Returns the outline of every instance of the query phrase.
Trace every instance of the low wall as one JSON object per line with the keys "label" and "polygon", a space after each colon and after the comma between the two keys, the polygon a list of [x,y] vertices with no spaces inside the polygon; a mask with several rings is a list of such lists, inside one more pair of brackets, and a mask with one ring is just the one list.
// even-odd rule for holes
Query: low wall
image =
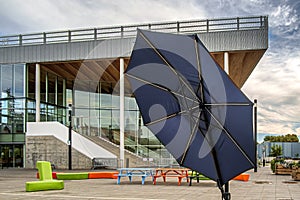
{"label": "low wall", "polygon": [[[26,136],[26,157],[25,168],[35,168],[36,162],[42,160],[51,162],[51,164],[54,164],[57,169],[68,169],[68,145],[59,140],[53,136]],[[92,169],[92,159],[84,155],[73,148],[72,151],[72,169]]]}

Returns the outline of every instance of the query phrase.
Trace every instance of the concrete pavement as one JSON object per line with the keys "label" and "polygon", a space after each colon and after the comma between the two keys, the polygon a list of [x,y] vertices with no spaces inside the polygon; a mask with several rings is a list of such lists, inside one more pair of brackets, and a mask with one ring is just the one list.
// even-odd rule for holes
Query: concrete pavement
{"label": "concrete pavement", "polygon": [[[65,189],[61,190],[44,191],[36,192],[25,192],[25,182],[36,180],[36,170],[20,169],[0,169],[0,200],[8,199],[29,200],[44,199],[50,200],[75,199],[123,200],[188,200],[192,199],[219,200],[222,198],[219,190],[216,186],[215,182],[206,180],[199,183],[193,181],[193,186],[189,186],[185,179],[179,187],[175,178],[169,178],[165,184],[161,179],[157,179],[157,185],[153,185],[152,180],[147,178],[144,185],[141,185],[141,177],[136,177],[131,184],[126,178],[122,178],[120,186],[116,184],[116,179],[98,179],[76,180],[65,180]],[[300,199],[300,182],[293,181],[290,175],[276,175],[272,174],[269,166],[258,168],[257,174],[251,170],[247,172],[250,176],[249,182],[235,181],[230,181],[230,187],[231,199],[256,200],[296,200]]]}

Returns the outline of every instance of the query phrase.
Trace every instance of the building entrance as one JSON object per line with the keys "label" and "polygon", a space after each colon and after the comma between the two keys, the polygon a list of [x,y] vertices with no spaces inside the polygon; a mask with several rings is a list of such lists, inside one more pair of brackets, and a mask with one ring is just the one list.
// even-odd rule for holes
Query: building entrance
{"label": "building entrance", "polygon": [[2,144],[4,145],[0,145],[1,158],[1,162],[0,162],[2,170],[3,168],[14,167],[23,167],[23,145],[21,144]]}

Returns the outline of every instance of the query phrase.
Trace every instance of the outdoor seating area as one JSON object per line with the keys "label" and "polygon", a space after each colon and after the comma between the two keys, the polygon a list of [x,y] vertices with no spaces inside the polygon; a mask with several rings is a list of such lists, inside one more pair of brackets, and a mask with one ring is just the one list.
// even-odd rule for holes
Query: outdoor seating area
{"label": "outdoor seating area", "polygon": [[[121,184],[121,178],[126,176],[131,183],[134,177],[141,177],[141,184],[144,185],[147,177],[151,178],[153,185],[157,185],[157,179],[161,177],[165,184],[169,178],[177,178],[177,185],[180,186],[184,178],[190,187],[192,184],[192,180],[197,180],[197,184],[201,180],[211,180],[198,172],[185,168],[178,167],[174,168],[153,168],[149,167],[137,168],[120,168],[115,171],[104,171],[82,172],[52,172],[49,162],[43,161],[38,161],[37,164],[38,171],[35,177],[41,180],[36,183],[28,183],[28,185],[37,184],[46,186],[40,186],[35,189],[28,189],[28,191],[33,191],[42,190],[42,188],[56,189],[47,185],[46,182],[41,183],[41,181],[53,181],[53,179],[57,179],[57,181],[68,180],[73,180],[96,179],[117,179],[117,184]],[[250,175],[246,174],[242,174],[232,179],[235,180],[248,181]],[[46,165],[47,169],[45,173],[45,169],[40,167]],[[27,190],[27,182],[26,184],[26,192]]]}

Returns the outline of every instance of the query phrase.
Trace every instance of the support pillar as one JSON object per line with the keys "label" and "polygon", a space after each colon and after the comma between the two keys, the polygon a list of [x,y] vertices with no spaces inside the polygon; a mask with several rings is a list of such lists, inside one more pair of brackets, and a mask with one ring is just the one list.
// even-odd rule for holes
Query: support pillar
{"label": "support pillar", "polygon": [[40,64],[36,64],[36,70],[35,87],[35,94],[36,104],[35,108],[36,112],[36,122],[40,122]]}
{"label": "support pillar", "polygon": [[68,114],[69,120],[68,138],[68,169],[71,170],[72,170],[72,106],[73,105],[69,104]]}
{"label": "support pillar", "polygon": [[125,128],[124,123],[124,58],[120,58],[120,166],[121,168],[124,167],[124,126]]}
{"label": "support pillar", "polygon": [[257,99],[254,99],[254,128],[253,126],[254,130],[254,137],[255,153],[255,163],[254,172],[257,172]]}
{"label": "support pillar", "polygon": [[229,53],[228,52],[224,52],[224,70],[229,76]]}

